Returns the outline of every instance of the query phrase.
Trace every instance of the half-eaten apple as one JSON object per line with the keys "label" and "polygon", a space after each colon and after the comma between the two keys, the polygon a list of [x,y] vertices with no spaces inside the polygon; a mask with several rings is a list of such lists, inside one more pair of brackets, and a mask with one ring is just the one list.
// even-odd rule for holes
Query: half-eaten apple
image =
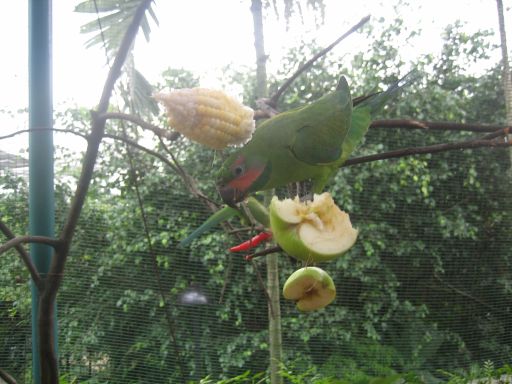
{"label": "half-eaten apple", "polygon": [[336,293],[334,282],[327,272],[317,267],[304,267],[294,272],[286,281],[283,288],[283,296],[287,299],[296,301],[296,306],[298,310],[305,312],[312,311],[323,308],[331,303],[335,299]]}
{"label": "half-eaten apple", "polygon": [[331,260],[344,254],[353,246],[357,238],[358,231],[352,227],[349,216],[336,205],[329,192],[325,192],[319,195],[315,194],[312,201],[301,202],[298,198],[280,200],[274,195],[269,208],[271,229],[275,240],[291,257],[308,262],[321,262]]}

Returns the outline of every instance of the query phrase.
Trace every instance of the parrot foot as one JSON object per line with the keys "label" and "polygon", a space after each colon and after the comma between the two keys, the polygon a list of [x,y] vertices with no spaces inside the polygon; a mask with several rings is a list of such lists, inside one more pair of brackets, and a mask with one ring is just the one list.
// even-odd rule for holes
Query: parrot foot
{"label": "parrot foot", "polygon": [[288,184],[287,189],[287,194],[289,198],[294,198],[292,197],[298,196],[301,201],[308,201],[313,200],[312,186],[312,182],[309,180],[305,181],[297,182],[292,184]]}

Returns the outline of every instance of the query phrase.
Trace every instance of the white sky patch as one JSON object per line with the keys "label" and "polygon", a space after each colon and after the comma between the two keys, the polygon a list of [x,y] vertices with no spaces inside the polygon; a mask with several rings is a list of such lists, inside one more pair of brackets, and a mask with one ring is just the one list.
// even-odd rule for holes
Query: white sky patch
{"label": "white sky patch", "polygon": [[[226,65],[253,67],[255,59],[252,17],[249,0],[186,0],[179,1],[155,0],[155,10],[161,26],[152,25],[151,41],[147,44],[141,34],[137,40],[135,52],[136,67],[152,82],[158,81],[163,70],[169,67],[190,69],[201,76],[202,86],[219,87],[217,80],[220,69]],[[84,49],[85,36],[80,34],[80,26],[95,18],[94,14],[80,14],[73,11],[78,1],[53,0],[54,105],[57,109],[69,104],[93,108],[99,99],[108,69],[103,50],[99,47]],[[373,21],[383,17],[391,21],[396,12],[386,1],[370,0],[349,3],[339,0],[326,0],[325,24],[316,31],[311,14],[304,8],[304,25],[294,21],[286,30],[284,19],[277,20],[272,10],[266,10],[265,33],[265,44],[269,59],[269,72],[279,67],[279,58],[287,49],[301,41],[309,41],[314,38],[322,45],[327,45],[367,14],[371,14]],[[409,6],[400,8],[397,16],[402,17],[408,30],[420,28],[423,34],[411,45],[403,47],[406,58],[413,59],[427,53],[437,53],[441,48],[440,36],[445,26],[459,19],[467,24],[464,29],[469,33],[482,29],[491,29],[495,31],[494,43],[499,44],[497,9],[495,0],[409,0]],[[0,117],[0,136],[28,127],[24,119],[6,114],[1,111],[28,108],[28,16],[27,1],[9,1],[2,4],[5,17],[0,26],[0,33],[4,55],[0,75]],[[354,34],[334,49],[340,53],[355,52],[368,42]],[[512,46],[512,0],[504,0],[509,41]],[[0,141],[0,148],[13,149],[16,145],[25,146],[29,139],[24,135],[8,141]]]}

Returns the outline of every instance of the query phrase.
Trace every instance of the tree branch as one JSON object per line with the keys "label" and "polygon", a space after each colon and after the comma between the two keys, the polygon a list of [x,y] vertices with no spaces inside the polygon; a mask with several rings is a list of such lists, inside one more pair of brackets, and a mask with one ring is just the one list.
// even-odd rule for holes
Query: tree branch
{"label": "tree branch", "polygon": [[16,384],[16,380],[14,378],[1,368],[0,369],[0,378],[8,384]]}
{"label": "tree branch", "polygon": [[[482,133],[487,132],[496,132],[497,130],[509,128],[512,131],[512,127],[500,125],[474,124],[447,122],[437,122],[409,119],[388,119],[384,120],[374,120],[369,127],[373,129],[386,128],[420,129],[426,132],[435,130],[444,131],[459,131],[478,132]],[[151,131],[159,137],[164,137],[172,141],[176,140],[179,136],[179,132],[170,132],[146,122],[137,116],[123,113],[106,113],[101,116],[106,119],[119,119],[129,121],[143,128]],[[80,132],[68,129],[47,128],[55,132],[74,134],[88,140],[88,136]],[[11,138],[17,135],[31,132],[29,129],[17,131],[7,135],[0,136],[0,140]],[[119,136],[105,134],[104,137],[108,137],[121,140]],[[268,117],[268,115],[260,111],[260,118]]]}
{"label": "tree branch", "polygon": [[132,46],[145,13],[152,0],[142,0],[135,12],[132,20],[126,31],[106,80],[100,100],[96,111],[91,111],[92,123],[86,152],[84,156],[83,164],[76,191],[67,218],[60,236],[61,246],[56,249],[53,255],[45,288],[40,297],[38,327],[40,339],[41,373],[41,379],[43,383],[58,383],[58,368],[54,345],[54,328],[55,320],[53,315],[55,298],[62,281],[64,268],[69,252],[71,244],[92,178],[95,164],[97,159],[100,144],[105,132],[106,119],[101,117],[108,109],[110,98],[127,56]]}
{"label": "tree branch", "polygon": [[413,147],[396,150],[383,153],[349,159],[341,166],[343,167],[380,160],[410,156],[443,152],[453,150],[459,150],[480,148],[487,147],[510,147],[512,143],[507,141],[484,140],[480,139],[481,140],[472,140],[460,142],[439,144],[421,147]]}
{"label": "tree branch", "polygon": [[160,142],[164,150],[168,153],[172,160],[175,169],[177,174],[182,178],[184,184],[191,193],[202,200],[213,213],[219,207],[218,203],[209,198],[201,192],[197,185],[197,183],[195,179],[187,173],[173,153],[169,148],[162,140],[159,135]]}
{"label": "tree branch", "polygon": [[[158,152],[143,146],[135,141],[131,139],[112,134],[104,133],[103,138],[115,140],[122,142],[142,151],[160,160],[175,172],[182,177],[189,191],[201,199],[208,202],[212,207],[217,208],[219,204],[209,198],[200,191],[195,184],[193,178],[188,174],[181,172],[184,170],[177,164],[175,164]],[[114,118],[129,121],[152,131],[160,138],[163,136],[172,141],[176,140],[180,134],[176,132],[169,132],[148,123],[134,115],[119,113],[104,113],[102,118]],[[66,129],[48,128],[55,132],[74,134],[86,140],[89,140],[89,136],[77,131]],[[0,140],[4,138],[9,138],[20,134],[27,133],[31,130],[21,130],[5,136],[0,136]],[[167,153],[174,157],[167,147],[162,143]],[[164,133],[161,137],[158,131],[163,131]]]}
{"label": "tree branch", "polygon": [[[131,146],[125,143],[130,171],[133,175],[134,183],[134,190],[136,195],[147,244],[157,285],[163,305],[164,312],[168,327],[169,334],[171,337],[178,363],[179,376],[183,378],[183,366],[182,354],[178,345],[176,333],[176,326],[169,308],[169,302],[164,288],[155,250],[152,244],[148,222],[142,196],[140,192],[138,175],[135,169],[135,165]],[[126,137],[126,131],[124,131],[123,137]]]}
{"label": "tree branch", "polygon": [[325,55],[337,45],[347,37],[363,26],[363,25],[369,21],[371,15],[367,15],[367,16],[361,19],[358,23],[353,26],[341,36],[328,46],[320,51],[298,69],[291,77],[286,80],[271,98],[267,102],[271,107],[275,108],[279,99],[286,90],[293,82],[298,76],[310,68],[316,60]]}
{"label": "tree branch", "polygon": [[101,115],[100,118],[107,119],[118,119],[128,121],[133,123],[139,126],[144,129],[151,131],[159,137],[164,137],[169,140],[173,141],[177,139],[180,135],[177,131],[170,131],[166,129],[161,128],[152,124],[148,123],[139,117],[135,115],[118,112],[108,112]]}
{"label": "tree branch", "polygon": [[284,251],[283,250],[278,244],[277,246],[266,248],[262,250],[246,256],[245,257],[246,260],[249,261],[253,260],[253,258],[261,256],[265,256],[269,254],[280,252]]}
{"label": "tree branch", "polygon": [[[82,133],[75,131],[67,129],[49,128],[37,128],[39,132],[40,131],[47,131],[49,130],[54,132],[69,133],[79,136],[87,140],[88,136]],[[19,130],[7,135],[1,136],[0,135],[0,140],[11,138],[21,134],[28,133],[30,133],[31,129],[25,129],[23,130]]]}
{"label": "tree branch", "polygon": [[63,243],[59,239],[43,236],[33,236],[27,235],[25,236],[20,236],[14,237],[9,240],[0,246],[0,254],[5,252],[12,248],[18,248],[21,244],[32,243],[36,243],[43,244],[51,246],[56,249]]}
{"label": "tree branch", "polygon": [[493,125],[471,124],[447,122],[437,122],[425,121],[410,119],[387,119],[385,120],[376,120],[371,123],[370,128],[394,128],[417,129],[421,129],[427,131],[429,130],[458,131],[487,132],[493,132],[499,129],[506,128],[506,126]]}
{"label": "tree branch", "polygon": [[104,134],[106,120],[102,115],[106,113],[115,84],[121,73],[122,68],[138,31],[142,19],[152,0],[143,0],[136,11],[134,17],[125,34],[121,43],[117,54],[107,77],[97,110],[91,112],[92,120],[92,127],[89,139],[89,144],[84,159],[84,163],[73,202],[64,227],[62,233],[62,238],[69,243],[73,236],[79,216],[81,212],[92,176],[98,153],[98,149]]}
{"label": "tree branch", "polygon": [[497,130],[481,137],[480,139],[483,140],[488,140],[493,139],[499,137],[503,137],[503,140],[506,141],[508,140],[508,134],[509,136],[511,129],[512,131],[512,127],[506,127],[498,129]]}
{"label": "tree branch", "polygon": [[[29,272],[34,283],[38,289],[38,290],[42,289],[42,280],[40,275],[35,266],[32,262],[31,258],[27,251],[20,244],[14,245],[14,246]],[[0,231],[10,240],[17,238],[14,234],[0,218]],[[7,246],[7,244],[3,244],[0,248]],[[0,254],[4,252],[0,250]]]}

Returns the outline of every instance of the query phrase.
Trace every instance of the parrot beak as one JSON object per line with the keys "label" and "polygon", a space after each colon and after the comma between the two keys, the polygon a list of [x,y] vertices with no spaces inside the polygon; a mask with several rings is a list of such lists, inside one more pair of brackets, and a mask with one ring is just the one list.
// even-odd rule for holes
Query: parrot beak
{"label": "parrot beak", "polygon": [[236,204],[241,201],[245,198],[245,194],[241,191],[228,185],[224,185],[226,186],[219,186],[218,190],[224,203],[233,208],[236,208]]}

